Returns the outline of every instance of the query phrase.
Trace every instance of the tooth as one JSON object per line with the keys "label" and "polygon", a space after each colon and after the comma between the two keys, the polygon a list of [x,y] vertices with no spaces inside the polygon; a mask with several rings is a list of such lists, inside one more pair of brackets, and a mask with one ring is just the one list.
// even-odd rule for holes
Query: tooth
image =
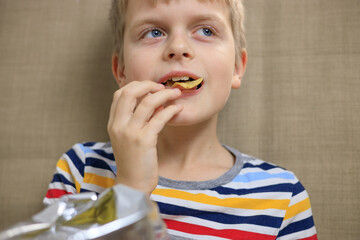
{"label": "tooth", "polygon": [[189,80],[189,77],[172,77],[171,80],[174,81],[178,81],[182,80],[186,81]]}

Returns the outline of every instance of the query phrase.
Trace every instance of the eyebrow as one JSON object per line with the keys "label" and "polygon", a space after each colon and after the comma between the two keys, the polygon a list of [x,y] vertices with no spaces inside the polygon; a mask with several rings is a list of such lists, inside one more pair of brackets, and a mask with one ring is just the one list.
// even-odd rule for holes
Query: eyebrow
{"label": "eyebrow", "polygon": [[[220,24],[221,26],[219,27],[224,27],[227,25],[226,24],[223,19],[215,14],[198,14],[200,15],[195,15],[195,16],[191,18],[191,22],[197,22],[210,21],[214,21]],[[164,21],[163,18],[156,16],[152,16],[148,17],[145,17],[135,21],[131,26],[132,29],[135,29],[145,24],[159,24],[163,22]]]}
{"label": "eyebrow", "polygon": [[194,17],[195,21],[215,21],[220,23],[225,26],[225,23],[221,17],[217,16],[217,14],[202,14],[198,16],[196,16]]}
{"label": "eyebrow", "polygon": [[153,16],[149,17],[145,17],[135,21],[130,27],[133,28],[137,28],[145,24],[157,24],[161,22],[162,20],[162,19],[156,16]]}

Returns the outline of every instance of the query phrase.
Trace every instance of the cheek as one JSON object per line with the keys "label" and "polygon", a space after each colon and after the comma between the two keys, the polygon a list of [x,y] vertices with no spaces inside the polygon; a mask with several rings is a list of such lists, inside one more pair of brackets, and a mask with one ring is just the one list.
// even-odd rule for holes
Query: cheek
{"label": "cheek", "polygon": [[147,80],[149,77],[150,72],[148,71],[153,68],[152,67],[151,65],[152,61],[148,61],[150,60],[143,54],[136,54],[136,52],[131,53],[133,54],[127,55],[127,56],[125,60],[125,71],[126,77],[128,82],[135,81],[140,81]]}
{"label": "cheek", "polygon": [[233,77],[234,68],[229,65],[223,64],[217,64],[219,65],[214,65],[212,69],[213,69],[213,76],[215,77],[215,81],[211,82],[212,85],[213,83],[216,87],[215,91],[216,90],[223,91],[227,92],[226,89],[231,89],[231,88]]}
{"label": "cheek", "polygon": [[231,91],[232,86],[233,74],[234,68],[232,67],[228,64],[219,64],[213,66],[214,72],[214,81],[208,82],[213,86],[210,86],[211,92],[211,100],[213,105],[217,105],[218,107],[222,108],[228,99]]}
{"label": "cheek", "polygon": [[217,49],[217,50],[214,54],[215,58],[207,57],[206,60],[208,64],[208,66],[210,66],[209,70],[210,70],[212,74],[215,74],[217,78],[221,78],[220,80],[223,82],[227,82],[232,80],[232,77],[234,72],[235,64],[235,55],[234,51],[231,51],[231,49],[224,47],[223,48]]}

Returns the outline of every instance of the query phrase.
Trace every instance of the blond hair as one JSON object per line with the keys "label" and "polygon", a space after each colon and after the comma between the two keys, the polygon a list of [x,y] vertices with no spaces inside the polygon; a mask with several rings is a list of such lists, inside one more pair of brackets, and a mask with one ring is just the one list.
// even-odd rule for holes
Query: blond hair
{"label": "blond hair", "polygon": [[[130,0],[112,0],[112,3],[109,16],[114,39],[114,48],[113,53],[119,56],[122,63],[123,61],[123,50],[124,40],[125,20],[125,16],[127,5]],[[244,24],[244,8],[242,0],[219,0],[221,1],[225,1],[229,8],[230,12],[230,18],[232,30],[234,38],[236,59],[241,56],[242,49],[244,49],[246,45],[245,33]],[[156,4],[157,0],[152,0],[152,4]],[[205,0],[198,0],[201,1],[207,1]]]}

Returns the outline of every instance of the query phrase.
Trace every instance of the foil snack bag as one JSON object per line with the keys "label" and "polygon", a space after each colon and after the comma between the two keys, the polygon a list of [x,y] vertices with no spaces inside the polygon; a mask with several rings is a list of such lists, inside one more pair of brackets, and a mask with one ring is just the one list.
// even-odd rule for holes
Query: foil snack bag
{"label": "foil snack bag", "polygon": [[26,239],[53,240],[61,240],[65,239],[74,240],[97,239],[103,239],[166,240],[170,239],[166,233],[166,228],[164,223],[160,218],[157,205],[149,200],[143,193],[122,185],[117,185],[106,190],[98,196],[94,193],[83,193],[64,196],[27,221],[19,223],[0,233],[0,240]]}

